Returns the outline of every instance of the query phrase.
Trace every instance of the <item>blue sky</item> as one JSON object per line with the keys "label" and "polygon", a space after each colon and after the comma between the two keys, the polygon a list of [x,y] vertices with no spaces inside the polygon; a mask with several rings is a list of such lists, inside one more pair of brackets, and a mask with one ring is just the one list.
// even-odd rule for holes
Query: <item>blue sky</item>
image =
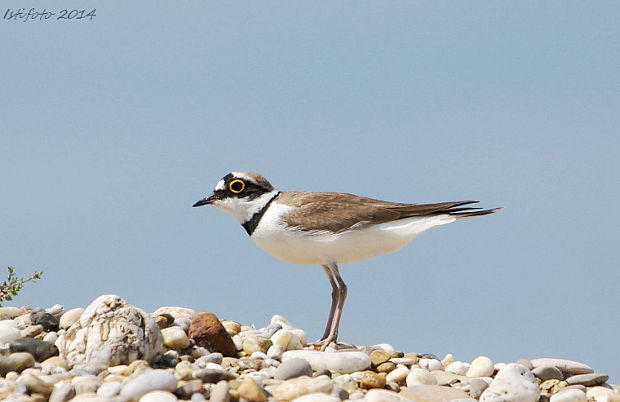
{"label": "blue sky", "polygon": [[[254,245],[233,218],[213,208],[190,208],[232,170],[260,171],[280,190],[342,191],[398,202],[430,202],[479,198],[484,207],[507,206],[500,213],[431,230],[399,252],[341,267],[349,291],[339,338],[357,344],[389,343],[402,350],[453,355],[464,362],[483,354],[498,362],[540,357],[562,357],[585,362],[619,382],[618,262],[620,157],[619,3],[615,2],[338,2],[318,1],[296,2],[136,2],[121,5],[95,0],[96,16],[92,21],[0,21],[2,65],[0,105],[0,264],[14,266],[21,275],[42,269],[43,280],[27,286],[11,304],[48,307],[58,302],[68,308],[84,306],[101,294],[114,293],[148,311],[167,304],[212,311],[221,317],[264,327],[273,314],[281,314],[319,339],[329,307],[329,285],[320,267],[297,267],[274,259]],[[36,1],[33,6],[57,11],[83,3]],[[24,2],[5,1],[4,8],[24,8]]]}

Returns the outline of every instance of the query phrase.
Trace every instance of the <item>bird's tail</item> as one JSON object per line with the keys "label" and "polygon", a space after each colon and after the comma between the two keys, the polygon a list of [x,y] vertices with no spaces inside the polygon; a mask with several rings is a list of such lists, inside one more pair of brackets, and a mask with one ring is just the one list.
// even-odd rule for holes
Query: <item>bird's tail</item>
{"label": "bird's tail", "polygon": [[494,213],[499,210],[503,209],[505,207],[500,207],[489,209],[483,209],[478,207],[464,206],[474,204],[480,201],[460,201],[454,203],[447,208],[442,211],[437,211],[436,213],[448,214],[458,219],[468,218],[472,217],[488,215]]}

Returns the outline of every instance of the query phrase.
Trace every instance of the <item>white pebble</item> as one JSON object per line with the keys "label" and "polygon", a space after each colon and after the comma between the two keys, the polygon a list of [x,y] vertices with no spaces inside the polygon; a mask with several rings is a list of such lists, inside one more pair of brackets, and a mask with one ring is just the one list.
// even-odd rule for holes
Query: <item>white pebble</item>
{"label": "white pebble", "polygon": [[401,366],[396,368],[387,374],[386,379],[387,383],[388,382],[400,383],[405,380],[410,371],[408,368],[404,367]]}
{"label": "white pebble", "polygon": [[178,400],[176,396],[170,392],[164,391],[151,391],[142,396],[139,400],[139,402],[175,402]]}
{"label": "white pebble", "polygon": [[161,330],[164,345],[172,349],[182,349],[188,347],[190,342],[188,337],[185,331],[181,327],[177,326],[172,326]]}
{"label": "white pebble", "polygon": [[467,371],[466,376],[471,377],[488,377],[493,374],[494,370],[493,362],[488,357],[484,356],[479,356],[472,361],[470,367]]}
{"label": "white pebble", "polygon": [[443,367],[440,361],[436,359],[425,358],[421,359],[420,359],[418,363],[420,367],[429,371],[437,370],[441,370],[444,368]]}
{"label": "white pebble", "polygon": [[389,361],[395,364],[401,364],[406,366],[410,366],[413,365],[414,361],[413,359],[405,358],[391,358]]}
{"label": "white pebble", "polygon": [[525,367],[519,364],[510,363],[500,370],[495,377],[488,388],[483,392],[479,400],[481,402],[495,402],[499,400],[503,401],[520,402],[537,402],[540,397],[540,391],[536,380],[533,374]]}
{"label": "white pebble", "polygon": [[426,385],[437,385],[437,379],[427,370],[423,368],[415,368],[417,369],[412,369],[410,373],[406,376],[406,382],[407,386]]}
{"label": "white pebble", "polygon": [[54,344],[58,338],[58,334],[55,332],[49,332],[43,337],[43,341],[45,341]]}
{"label": "white pebble", "polygon": [[280,359],[283,351],[281,347],[278,345],[273,344],[267,351],[267,355],[269,358],[276,359]]}
{"label": "white pebble", "polygon": [[459,375],[464,375],[468,372],[469,365],[463,362],[459,361],[457,361],[450,363],[445,369],[445,371],[451,373]]}
{"label": "white pebble", "polygon": [[286,351],[289,343],[293,335],[291,331],[284,329],[280,329],[274,333],[270,339],[273,345],[276,346],[276,345],[280,347],[282,351]]}
{"label": "white pebble", "polygon": [[79,320],[81,316],[85,309],[83,308],[75,308],[65,312],[60,318],[59,325],[60,329],[67,329],[73,324]]}
{"label": "white pebble", "polygon": [[394,349],[391,345],[384,343],[382,344],[373,345],[373,347],[383,349],[381,350],[388,351],[394,351]]}
{"label": "white pebble", "polygon": [[21,337],[21,331],[13,327],[6,325],[1,325],[0,328],[0,345],[3,345]]}
{"label": "white pebble", "polygon": [[567,389],[560,392],[556,394],[551,396],[550,401],[553,402],[586,402],[587,398],[585,393],[578,389]]}

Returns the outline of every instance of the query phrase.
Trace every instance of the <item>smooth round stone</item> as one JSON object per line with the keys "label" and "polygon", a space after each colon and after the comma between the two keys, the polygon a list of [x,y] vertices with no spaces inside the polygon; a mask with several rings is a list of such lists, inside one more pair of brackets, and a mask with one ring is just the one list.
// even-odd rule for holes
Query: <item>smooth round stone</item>
{"label": "smooth round stone", "polygon": [[224,320],[220,322],[229,334],[234,335],[238,334],[241,330],[241,325],[237,322],[228,320]]}
{"label": "smooth round stone", "polygon": [[420,367],[429,371],[437,370],[441,370],[444,368],[443,367],[440,361],[436,359],[435,359],[424,358],[419,360],[418,364]]}
{"label": "smooth round stone", "polygon": [[479,399],[482,393],[489,387],[489,383],[488,383],[484,380],[480,378],[474,378],[469,382],[470,390],[469,392],[471,397],[475,399]]}
{"label": "smooth round stone", "polygon": [[297,398],[292,402],[339,402],[342,400],[335,396],[330,395],[326,393],[310,393],[312,394],[307,394]]}
{"label": "smooth round stone", "polygon": [[289,343],[293,335],[291,331],[283,329],[280,329],[272,335],[270,339],[273,345],[277,345],[284,351],[286,351]]}
{"label": "smooth round stone", "polygon": [[421,368],[414,368],[409,373],[406,378],[406,383],[408,387],[419,385],[436,385],[437,381],[436,377],[431,374],[428,370]]}
{"label": "smooth round stone", "polygon": [[247,375],[237,390],[242,400],[246,400],[252,402],[263,402],[267,400],[267,397],[265,393],[262,389],[252,377],[248,376]]}
{"label": "smooth round stone", "polygon": [[152,313],[152,316],[162,315],[167,314],[171,315],[175,320],[179,318],[192,318],[196,314],[195,310],[188,308],[172,306],[164,306],[159,308]]}
{"label": "smooth round stone", "polygon": [[119,394],[121,390],[122,386],[121,382],[111,381],[110,382],[106,382],[101,385],[97,390],[97,395],[101,397],[111,398]]}
{"label": "smooth round stone", "polygon": [[230,398],[229,391],[229,385],[227,381],[221,380],[216,385],[211,388],[210,397],[210,402],[228,402]]}
{"label": "smooth round stone", "polygon": [[247,355],[251,355],[253,353],[258,351],[264,354],[272,344],[272,341],[268,338],[262,335],[257,334],[253,334],[246,337],[243,342],[243,350]]}
{"label": "smooth round stone", "polygon": [[383,363],[389,361],[393,354],[388,351],[381,349],[377,349],[379,350],[375,350],[370,353],[370,357],[371,361],[374,366],[378,366]]}
{"label": "smooth round stone", "polygon": [[459,375],[466,375],[467,372],[469,368],[467,364],[463,362],[459,361],[455,361],[455,362],[450,363],[446,366],[445,371],[448,372]]}
{"label": "smooth round stone", "polygon": [[282,355],[283,351],[283,350],[279,345],[275,344],[273,344],[267,351],[267,355],[269,358],[276,359],[280,359]]}
{"label": "smooth round stone", "polygon": [[[601,386],[596,386],[588,389],[586,393],[587,400],[592,400],[598,402],[607,402],[615,390]],[[620,398],[620,393],[618,395]]]}
{"label": "smooth round stone", "polygon": [[470,397],[463,391],[449,387],[434,385],[417,385],[417,386],[402,388],[399,394],[404,397],[415,401],[438,402],[448,402],[457,399],[461,399]]}
{"label": "smooth round stone", "polygon": [[177,326],[181,328],[187,333],[192,322],[193,321],[189,318],[184,317],[180,318],[176,318],[173,322],[173,325]]}
{"label": "smooth round stone", "polygon": [[530,370],[534,369],[534,367],[530,360],[525,359],[521,359],[515,362],[518,364],[520,364],[522,365]]}
{"label": "smooth round stone", "polygon": [[362,376],[359,381],[359,388],[368,390],[376,388],[380,389],[385,388],[386,384],[386,377],[385,373],[376,373],[372,371],[364,371]]}
{"label": "smooth round stone", "polygon": [[176,402],[178,399],[173,393],[165,391],[151,391],[143,395],[139,400],[139,402]]}
{"label": "smooth round stone", "polygon": [[16,339],[9,343],[9,345],[11,352],[28,352],[38,361],[43,361],[50,357],[55,356],[59,354],[58,348],[54,344],[34,338],[25,338],[21,339]]}
{"label": "smooth round stone", "polygon": [[120,394],[121,398],[134,399],[138,399],[143,395],[151,391],[159,390],[174,391],[177,386],[177,380],[173,374],[164,370],[153,370],[140,375],[124,385]]}
{"label": "smooth round stone", "polygon": [[59,323],[59,327],[62,329],[68,329],[72,325],[79,320],[81,316],[84,311],[84,308],[75,308],[65,312],[60,318]]}
{"label": "smooth round stone", "polygon": [[0,320],[11,320],[25,313],[22,309],[15,307],[10,306],[8,307],[0,307]]}
{"label": "smooth round stone", "polygon": [[410,366],[414,364],[415,362],[415,360],[410,358],[400,357],[402,358],[395,357],[393,358],[391,358],[390,361],[396,364],[401,364],[406,366]]}
{"label": "smooth round stone", "polygon": [[55,343],[58,338],[58,336],[57,332],[47,332],[49,333],[45,334],[42,340],[46,342],[48,342],[52,344],[56,344]]}
{"label": "smooth round stone", "polygon": [[41,325],[45,330],[50,331],[55,331],[59,329],[59,318],[47,312],[43,311],[36,312],[31,312],[31,321],[36,325]]}
{"label": "smooth round stone", "polygon": [[404,402],[409,400],[401,396],[398,393],[388,390],[372,389],[369,390],[364,398],[364,402]]}
{"label": "smooth round stone", "polygon": [[72,378],[71,382],[77,394],[90,393],[96,393],[97,389],[100,387],[104,380],[96,376],[80,376]]}
{"label": "smooth round stone", "polygon": [[561,371],[557,367],[553,366],[539,366],[531,370],[534,375],[541,380],[544,381],[552,379],[563,380],[563,375]]}
{"label": "smooth round stone", "polygon": [[479,356],[472,361],[469,368],[466,373],[466,377],[487,377],[491,376],[494,372],[494,366],[492,360],[485,356]]}
{"label": "smooth round stone", "polygon": [[21,337],[21,331],[14,327],[8,325],[0,325],[0,346],[11,342]]}
{"label": "smooth round stone", "polygon": [[567,389],[560,392],[556,394],[551,396],[550,401],[553,402],[586,402],[587,400],[586,393],[580,390],[576,389]]}
{"label": "smooth round stone", "polygon": [[387,382],[391,382],[399,384],[406,380],[407,375],[409,374],[410,370],[404,367],[398,367],[393,370],[387,374],[386,379]]}
{"label": "smooth round stone", "polygon": [[74,389],[70,382],[64,381],[56,383],[48,401],[50,402],[65,402],[71,400],[76,394]]}
{"label": "smooth round stone", "polygon": [[291,401],[303,395],[319,392],[330,393],[333,386],[331,381],[329,378],[322,376],[314,378],[303,376],[287,380],[272,389],[272,393],[275,398],[279,400]]}
{"label": "smooth round stone", "polygon": [[58,367],[66,369],[68,369],[68,366],[66,361],[63,357],[57,356],[53,356],[41,362],[41,367]]}
{"label": "smooth round stone", "polygon": [[497,402],[498,400],[516,402],[538,402],[540,395],[540,391],[536,380],[533,374],[525,367],[521,365],[510,363],[501,369],[496,375],[489,387],[484,391],[480,397],[480,402]]}
{"label": "smooth round stone", "polygon": [[313,372],[311,366],[309,362],[303,359],[299,358],[293,358],[285,361],[280,364],[276,369],[274,373],[274,378],[278,380],[286,380],[297,377],[302,376],[307,376],[311,377]]}
{"label": "smooth round stone", "polygon": [[609,379],[608,375],[597,373],[591,373],[587,374],[574,375],[566,379],[566,381],[569,385],[575,385],[594,386],[603,384]]}
{"label": "smooth round stone", "polygon": [[19,373],[26,369],[34,366],[35,362],[34,358],[30,353],[22,352],[14,353],[7,356],[0,355],[0,376],[3,376],[10,372],[15,372]]}
{"label": "smooth round stone", "polygon": [[50,395],[54,389],[54,385],[45,381],[41,379],[37,376],[31,373],[24,373],[17,379],[17,383],[25,386],[30,393],[37,393],[45,395]]}
{"label": "smooth round stone", "polygon": [[293,358],[301,358],[309,362],[314,372],[328,370],[341,374],[346,374],[364,370],[370,367],[371,363],[369,356],[365,353],[356,351],[348,352],[323,352],[308,350],[296,350],[292,351],[287,351],[283,353],[282,358],[283,362]]}
{"label": "smooth round stone", "polygon": [[185,331],[180,327],[176,326],[172,326],[161,330],[164,345],[172,349],[183,349],[188,347],[190,343],[189,339]]}
{"label": "smooth round stone", "polygon": [[594,372],[592,368],[582,363],[565,359],[546,358],[532,359],[531,362],[534,368],[541,366],[555,366],[563,372],[574,374],[585,374]]}
{"label": "smooth round stone", "polygon": [[253,352],[250,356],[250,358],[255,359],[260,359],[264,360],[268,358],[267,354],[259,351],[255,351],[257,352]]}

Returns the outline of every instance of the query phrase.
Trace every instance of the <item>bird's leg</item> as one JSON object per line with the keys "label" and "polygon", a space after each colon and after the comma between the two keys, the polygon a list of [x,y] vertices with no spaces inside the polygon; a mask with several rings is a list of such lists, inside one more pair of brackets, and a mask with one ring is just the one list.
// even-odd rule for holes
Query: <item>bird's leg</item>
{"label": "bird's leg", "polygon": [[339,290],[335,279],[334,278],[328,265],[322,265],[322,267],[327,276],[329,281],[332,288],[331,297],[331,303],[330,310],[325,330],[321,340],[325,339],[329,336],[331,329],[335,310],[338,303],[339,294]]}
{"label": "bird's leg", "polygon": [[341,316],[344,304],[347,294],[347,287],[340,275],[338,267],[336,263],[329,263],[322,266],[327,275],[332,287],[332,303],[326,329],[322,339],[317,343],[321,350],[325,350],[330,343],[337,341],[338,331]]}

